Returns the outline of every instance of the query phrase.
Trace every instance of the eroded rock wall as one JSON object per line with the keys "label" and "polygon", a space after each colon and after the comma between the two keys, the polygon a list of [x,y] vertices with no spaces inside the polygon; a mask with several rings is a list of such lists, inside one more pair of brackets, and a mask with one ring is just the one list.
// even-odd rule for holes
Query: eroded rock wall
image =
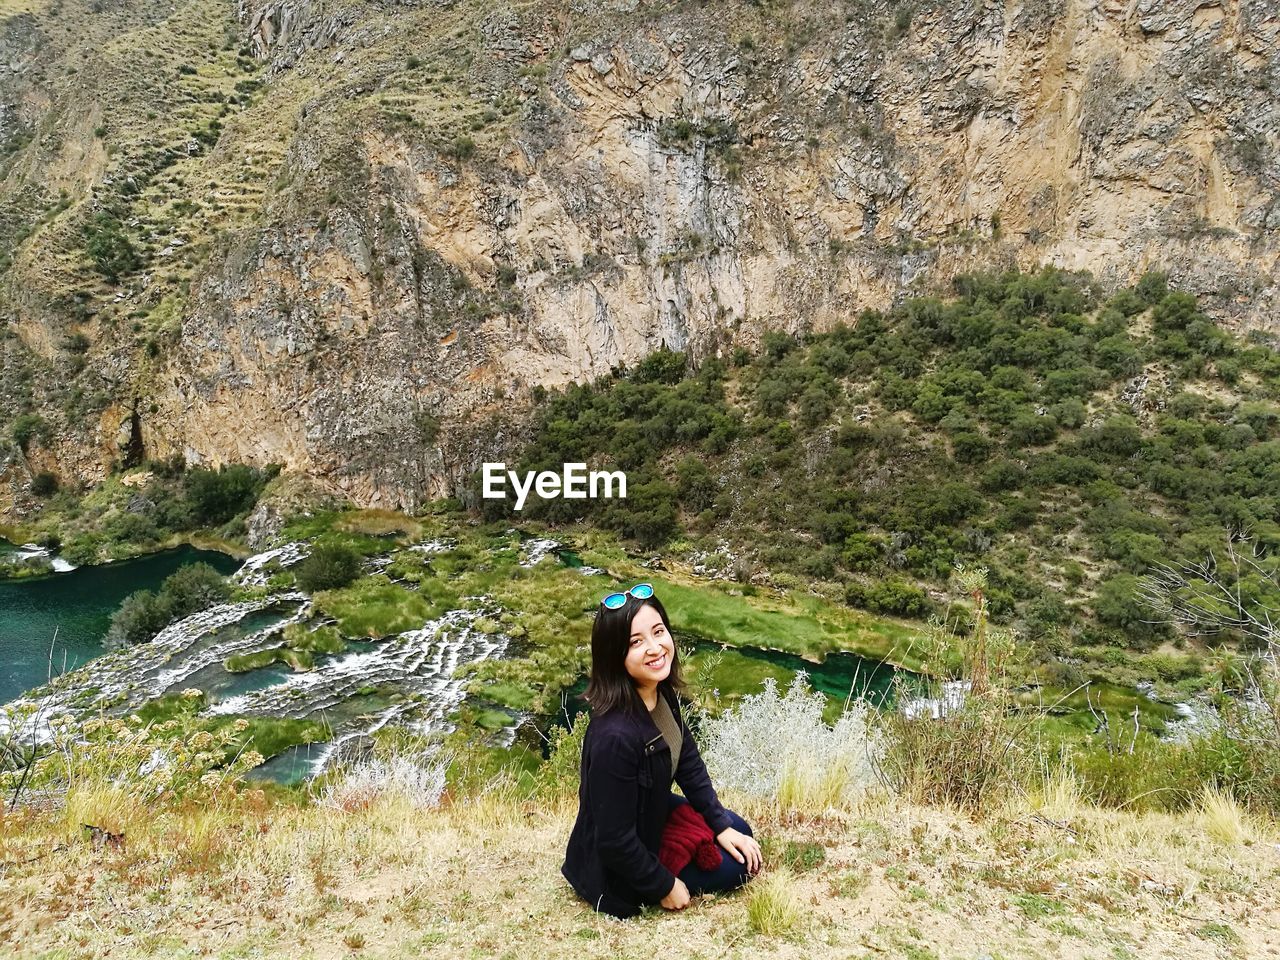
{"label": "eroded rock wall", "polygon": [[[979,267],[1048,264],[1091,271],[1107,287],[1129,283],[1151,268],[1202,296],[1223,323],[1275,335],[1280,274],[1280,6],[1273,2],[1056,0],[936,5],[905,14],[884,4],[808,5],[585,3],[344,3],[337,0],[246,0],[237,10],[249,46],[264,62],[277,114],[295,117],[254,221],[236,227],[193,273],[178,335],[144,377],[119,377],[120,402],[140,414],[149,455],[184,451],[193,462],[279,462],[361,502],[413,509],[486,460],[514,455],[532,387],[592,379],[666,344],[701,360],[771,329],[822,329]],[[63,469],[88,477],[104,468],[104,439],[70,439],[58,452]],[[235,151],[237,140],[224,134],[217,151]]]}

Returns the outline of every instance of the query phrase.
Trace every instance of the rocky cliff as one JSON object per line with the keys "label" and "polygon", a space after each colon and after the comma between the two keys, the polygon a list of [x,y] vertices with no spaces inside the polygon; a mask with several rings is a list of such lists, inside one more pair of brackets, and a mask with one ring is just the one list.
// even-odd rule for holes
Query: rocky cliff
{"label": "rocky cliff", "polygon": [[1280,6],[1273,0],[1038,0],[941,4],[730,2],[391,0],[190,0],[159,4],[130,0],[5,0],[0,42],[0,140],[5,144],[0,230],[9,250],[0,287],[0,418],[25,439],[8,452],[0,509],[21,514],[35,469],[90,483],[121,462],[185,452],[189,462],[278,462],[362,503],[410,508],[449,491],[467,470],[515,451],[533,386],[588,380],[666,344],[700,360],[773,329],[821,329],[978,267],[1048,263],[1089,270],[1107,287],[1157,268],[1211,302],[1221,322],[1275,336],[1280,279]]}

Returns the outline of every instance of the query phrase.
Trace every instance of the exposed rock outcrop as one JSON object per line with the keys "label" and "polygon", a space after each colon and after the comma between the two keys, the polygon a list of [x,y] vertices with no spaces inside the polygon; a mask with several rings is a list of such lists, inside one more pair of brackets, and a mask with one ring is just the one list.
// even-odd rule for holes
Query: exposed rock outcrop
{"label": "exposed rock outcrop", "polygon": [[[850,17],[821,5],[763,9],[747,4],[550,3],[511,9],[480,4],[244,0],[235,12],[247,49],[263,63],[263,89],[188,176],[231,169],[238,149],[266,157],[265,130],[279,141],[248,214],[229,222],[222,242],[189,259],[189,283],[155,360],[105,339],[104,314],[156,308],[136,283],[98,312],[88,371],[139,414],[147,455],[184,452],[190,462],[280,462],[361,503],[410,508],[451,491],[468,471],[515,448],[531,387],[592,379],[666,344],[700,360],[773,329],[821,329],[978,267],[1049,264],[1092,271],[1105,288],[1158,268],[1210,302],[1222,322],[1275,334],[1280,292],[1280,14],[1271,2],[1054,0],[894,9],[867,1]],[[56,453],[65,471],[90,480],[107,466],[91,428],[56,417]],[[34,321],[13,317],[27,358],[54,353]],[[57,379],[46,374],[34,393],[50,406]],[[9,310],[34,315],[11,290]]]}

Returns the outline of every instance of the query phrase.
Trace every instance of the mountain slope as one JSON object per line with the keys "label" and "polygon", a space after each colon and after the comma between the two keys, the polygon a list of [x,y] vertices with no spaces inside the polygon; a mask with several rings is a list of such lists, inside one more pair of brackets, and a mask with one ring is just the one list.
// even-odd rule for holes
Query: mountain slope
{"label": "mountain slope", "polygon": [[[530,387],[588,380],[666,345],[701,360],[774,329],[822,329],[978,266],[1048,262],[1091,270],[1112,288],[1158,266],[1179,286],[1210,295],[1218,320],[1267,332],[1277,300],[1279,19],[1272,4],[1111,3],[1041,0],[1021,6],[737,3],[405,2],[131,3],[7,2],[3,36],[12,68],[0,84],[8,156],[0,189],[0,226],[15,247],[0,286],[1,421],[39,416],[24,450],[7,453],[0,510],[16,516],[30,509],[29,479],[41,469],[91,484],[116,463],[182,452],[192,461],[278,462],[362,503],[412,508],[517,447]],[[484,425],[495,411],[512,421],[496,436]]]}

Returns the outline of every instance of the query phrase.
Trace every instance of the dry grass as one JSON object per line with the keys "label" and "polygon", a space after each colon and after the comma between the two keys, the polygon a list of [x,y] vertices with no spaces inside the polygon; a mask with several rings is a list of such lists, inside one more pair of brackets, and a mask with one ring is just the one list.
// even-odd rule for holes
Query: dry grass
{"label": "dry grass", "polygon": [[785,867],[767,873],[757,881],[751,883],[746,902],[747,917],[752,931],[767,937],[774,937],[790,933],[800,924],[803,918],[803,910],[792,873]]}
{"label": "dry grass", "polygon": [[[1141,816],[1092,808],[1064,794],[1006,806],[981,821],[883,796],[865,796],[859,806],[797,821],[726,795],[726,802],[747,817],[773,857],[745,890],[700,899],[676,915],[659,910],[626,922],[595,914],[570,891],[558,871],[576,806],[519,800],[511,781],[500,780],[478,796],[457,798],[436,810],[379,802],[352,813],[274,802],[252,793],[222,811],[190,809],[151,832],[151,842],[114,849],[67,837],[57,816],[10,815],[0,823],[0,954],[16,957],[373,957],[749,957],[764,950],[782,957],[1004,957],[1263,956],[1280,928],[1280,833],[1274,823],[1249,823],[1224,812]],[[1222,843],[1223,823],[1246,822],[1241,843]],[[802,856],[820,846],[823,858]],[[1213,952],[1226,943],[1235,954]]]}
{"label": "dry grass", "polygon": [[1247,814],[1230,794],[1206,784],[1203,789],[1200,800],[1201,819],[1205,833],[1211,838],[1224,845],[1235,846],[1252,841],[1254,832]]}

